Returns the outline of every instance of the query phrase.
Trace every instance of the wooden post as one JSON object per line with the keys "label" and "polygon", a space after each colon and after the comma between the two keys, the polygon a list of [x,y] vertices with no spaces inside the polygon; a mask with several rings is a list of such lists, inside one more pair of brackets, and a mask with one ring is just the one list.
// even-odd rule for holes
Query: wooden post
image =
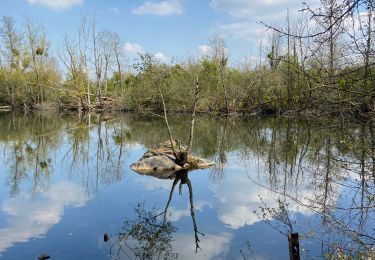
{"label": "wooden post", "polygon": [[300,260],[299,245],[299,240],[298,233],[289,233],[288,236],[289,248],[290,260]]}

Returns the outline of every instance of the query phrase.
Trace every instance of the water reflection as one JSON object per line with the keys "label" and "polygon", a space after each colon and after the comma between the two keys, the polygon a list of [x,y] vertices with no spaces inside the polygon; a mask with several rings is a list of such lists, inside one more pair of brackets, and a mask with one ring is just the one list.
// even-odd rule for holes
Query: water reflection
{"label": "water reflection", "polygon": [[176,231],[176,228],[168,221],[157,218],[161,215],[156,213],[155,208],[149,211],[145,208],[144,203],[139,203],[134,210],[136,215],[135,219],[125,221],[121,232],[116,236],[114,244],[110,247],[110,254],[113,259],[151,259],[155,258],[170,259],[176,259],[179,255],[173,252],[172,241],[172,233]]}
{"label": "water reflection", "polygon": [[[174,179],[169,194],[168,200],[164,209],[161,213],[156,214],[154,209],[148,212],[145,208],[144,203],[138,203],[135,212],[137,217],[136,220],[126,220],[122,231],[117,235],[116,240],[111,249],[111,255],[113,256],[112,252],[116,251],[115,259],[128,258],[151,259],[155,258],[172,259],[178,257],[178,253],[172,253],[172,234],[176,229],[168,219],[168,212],[173,196],[175,188],[179,183],[179,193],[181,196],[183,184],[187,186],[189,192],[190,214],[192,219],[195,243],[195,254],[200,248],[200,240],[199,235],[204,237],[204,234],[198,230],[195,214],[192,184],[188,176],[189,171],[183,169],[167,175],[162,173],[149,173],[158,179]],[[178,219],[174,218],[175,222]]]}
{"label": "water reflection", "polygon": [[186,170],[179,170],[181,171],[177,171],[174,175],[174,179],[167,203],[164,212],[164,223],[166,222],[168,209],[173,196],[173,193],[176,186],[179,182],[179,193],[181,196],[182,189],[182,185],[186,184],[188,187],[189,192],[190,212],[193,224],[195,243],[195,253],[200,248],[199,244],[200,240],[198,235],[200,235],[204,236],[204,234],[200,232],[199,232],[196,221],[194,208],[193,193],[192,184],[188,177],[188,171]]}
{"label": "water reflection", "polygon": [[0,229],[0,253],[3,252],[16,243],[21,242],[26,242],[33,238],[40,238],[46,235],[49,229],[60,222],[66,207],[83,207],[88,199],[83,190],[82,187],[72,182],[64,182],[62,183],[54,184],[44,191],[38,191],[39,200],[36,202],[30,199],[30,198],[25,192],[16,197],[12,197],[4,201],[1,206],[1,211],[7,215],[5,227]]}
{"label": "water reflection", "polygon": [[[371,173],[373,169],[373,154],[369,151],[373,150],[372,128],[371,124],[338,126],[314,127],[314,135],[310,127],[301,128],[299,124],[294,126],[287,122],[285,131],[281,133],[285,137],[279,136],[280,132],[275,129],[271,129],[271,133],[263,133],[264,147],[268,147],[269,151],[265,156],[255,155],[264,161],[261,167],[268,178],[268,185],[264,177],[252,178],[257,185],[265,188],[278,196],[278,201],[288,201],[291,208],[288,212],[294,212],[293,207],[297,206],[301,208],[300,212],[307,211],[321,217],[321,221],[307,224],[298,227],[304,234],[306,240],[310,239],[323,245],[321,255],[335,254],[338,249],[350,255],[371,249],[374,245],[374,231],[371,227],[374,223],[374,202],[372,198],[374,194],[374,179]],[[260,218],[264,220],[268,218],[277,219],[277,211],[281,205],[272,204],[265,207],[269,210]],[[298,226],[302,221],[295,221]]]}
{"label": "water reflection", "polygon": [[[348,254],[356,255],[373,247],[375,243],[375,149],[374,122],[346,122],[331,120],[298,121],[286,119],[259,119],[197,117],[195,145],[195,154],[217,161],[220,167],[211,172],[207,171],[203,174],[179,173],[172,176],[172,180],[160,183],[156,180],[147,180],[148,190],[145,181],[146,177],[128,173],[128,165],[140,157],[147,148],[156,146],[168,137],[162,119],[120,114],[42,114],[28,115],[3,112],[0,116],[0,170],[3,186],[0,190],[1,219],[14,218],[1,226],[0,247],[3,253],[17,242],[29,240],[33,237],[43,237],[51,227],[61,222],[64,208],[77,205],[84,206],[88,198],[102,199],[105,194],[113,192],[110,188],[120,184],[123,193],[128,195],[124,201],[111,197],[115,201],[120,201],[114,211],[121,210],[120,205],[136,204],[144,200],[146,205],[156,203],[166,213],[157,219],[160,226],[171,221],[175,225],[188,226],[192,233],[174,230],[171,255],[178,253],[180,258],[193,254],[199,246],[208,256],[240,257],[240,250],[247,248],[246,244],[232,244],[240,238],[236,234],[243,232],[242,239],[250,241],[255,256],[266,251],[264,246],[255,243],[248,231],[265,222],[284,233],[292,228],[284,223],[279,212],[287,212],[293,229],[302,235],[301,246],[311,253],[306,257],[336,255],[339,249]],[[170,118],[170,123],[174,137],[185,142],[190,120],[188,116],[177,115]],[[81,195],[66,201],[48,198],[53,190],[59,191],[61,183],[74,189],[77,194],[86,194],[83,200]],[[172,202],[176,202],[175,190],[183,182],[191,195],[184,202],[190,205],[185,209],[177,209]],[[17,209],[17,205],[34,212],[35,218],[26,219],[27,212]],[[131,197],[127,192],[145,192],[142,198]],[[197,242],[192,244],[189,252],[183,247],[188,239]],[[205,231],[206,236],[202,239],[198,227]],[[188,225],[184,221],[185,217],[191,218]],[[103,222],[114,221],[103,217]],[[192,182],[194,182],[194,197],[193,201]],[[136,245],[134,237],[130,245]],[[217,243],[212,245],[210,237]],[[151,211],[144,206],[144,212]],[[47,206],[52,210],[42,210]],[[35,223],[45,223],[38,227]],[[25,233],[19,230],[32,230]],[[199,218],[195,215],[199,209]]]}

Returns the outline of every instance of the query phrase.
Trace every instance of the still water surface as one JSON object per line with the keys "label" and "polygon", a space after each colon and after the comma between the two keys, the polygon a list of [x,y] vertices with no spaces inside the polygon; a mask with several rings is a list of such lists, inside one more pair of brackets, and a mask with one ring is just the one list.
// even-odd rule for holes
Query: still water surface
{"label": "still water surface", "polygon": [[[166,179],[140,175],[130,170],[129,165],[139,159],[148,148],[153,148],[168,138],[163,120],[156,117],[144,117],[128,114],[29,114],[1,113],[0,118],[0,259],[35,259],[42,254],[48,254],[53,259],[137,259],[141,258],[214,259],[289,259],[287,235],[290,231],[299,233],[302,259],[321,259],[344,252],[353,256],[374,246],[375,234],[374,190],[375,171],[373,127],[371,123],[361,124],[345,124],[323,121],[296,121],[284,119],[250,119],[242,118],[218,119],[198,116],[193,153],[217,162],[215,167],[172,176]],[[170,118],[173,137],[186,143],[189,130],[189,116],[178,115]],[[103,242],[104,233],[109,234],[109,242]]]}

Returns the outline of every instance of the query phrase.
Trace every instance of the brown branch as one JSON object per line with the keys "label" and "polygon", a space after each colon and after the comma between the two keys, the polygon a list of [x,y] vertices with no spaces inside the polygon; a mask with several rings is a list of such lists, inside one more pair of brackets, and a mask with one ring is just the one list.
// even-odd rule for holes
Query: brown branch
{"label": "brown branch", "polygon": [[193,109],[191,117],[191,123],[189,139],[188,146],[186,150],[188,154],[191,152],[193,143],[194,134],[195,120],[197,103],[198,99],[198,95],[200,90],[199,87],[200,83],[199,82],[198,76],[197,74],[196,79],[195,94],[194,98]]}
{"label": "brown branch", "polygon": [[159,84],[156,84],[159,94],[161,98],[163,107],[164,115],[165,124],[166,124],[169,136],[171,147],[174,155],[176,159],[176,161],[179,161],[179,156],[176,152],[174,148],[174,145],[172,136],[170,128],[168,121],[167,114],[167,112],[163,95]]}
{"label": "brown branch", "polygon": [[180,179],[176,177],[173,182],[173,183],[169,196],[168,201],[165,208],[164,213],[164,217],[163,226],[166,223],[167,211],[169,207],[170,203],[172,199],[173,194],[175,187],[179,181]]}
{"label": "brown branch", "polygon": [[200,235],[204,236],[204,234],[198,231],[198,228],[196,223],[194,210],[193,197],[193,192],[191,183],[189,179],[188,180],[187,178],[186,183],[188,186],[189,190],[190,208],[191,215],[193,223],[195,239],[196,249],[196,253],[200,248],[199,243],[200,241],[198,235],[198,234],[202,234]]}
{"label": "brown branch", "polygon": [[[358,5],[361,0],[355,0],[342,14],[335,18],[334,22],[328,26],[324,31],[318,32],[314,34],[302,35],[298,35],[288,32],[286,32],[282,29],[277,28],[267,24],[263,22],[259,22],[263,25],[268,29],[270,29],[280,33],[286,36],[297,38],[313,38],[324,34],[328,32],[337,24],[342,21],[344,17],[352,12],[354,8]],[[323,16],[321,15],[317,15],[313,13],[313,17],[319,16]],[[310,10],[309,8],[303,10],[303,11]]]}

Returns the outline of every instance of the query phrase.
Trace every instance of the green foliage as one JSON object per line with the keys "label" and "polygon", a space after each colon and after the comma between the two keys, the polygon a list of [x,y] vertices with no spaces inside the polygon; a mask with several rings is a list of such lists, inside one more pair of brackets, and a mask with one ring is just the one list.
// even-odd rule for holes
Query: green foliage
{"label": "green foliage", "polygon": [[38,47],[36,50],[36,55],[42,56],[44,53],[44,49],[42,47]]}
{"label": "green foliage", "polygon": [[[192,109],[195,85],[197,76],[200,84],[200,94],[197,106],[198,110],[216,115],[227,112],[259,113],[268,114],[267,110],[283,112],[309,110],[332,113],[357,113],[373,111],[374,67],[362,65],[364,61],[336,67],[334,78],[328,73],[326,52],[322,51],[321,57],[302,57],[297,52],[296,42],[293,42],[292,54],[279,53],[282,48],[273,43],[265,58],[267,62],[250,67],[233,67],[229,65],[224,39],[215,36],[210,41],[211,53],[204,57],[184,63],[165,64],[157,60],[154,55],[147,53],[140,53],[138,58],[132,65],[132,70],[126,72],[120,62],[110,64],[108,73],[104,76],[103,67],[97,72],[90,54],[90,41],[85,53],[74,41],[65,43],[65,57],[60,57],[60,65],[55,58],[48,55],[49,44],[43,30],[29,22],[29,26],[20,30],[12,17],[4,16],[1,21],[0,32],[1,43],[0,92],[0,105],[9,105],[15,108],[38,108],[48,103],[63,108],[105,108],[99,93],[106,88],[107,99],[116,101],[116,106],[109,106],[109,109],[116,108],[143,112],[148,111],[161,112],[162,104],[158,90],[160,86],[168,111],[184,112]],[[103,55],[110,52],[109,45],[98,50],[98,61],[103,60]],[[94,70],[97,75],[95,79],[88,72]],[[35,41],[31,42],[29,33],[33,34]],[[60,72],[59,67],[65,67]],[[107,34],[100,34],[102,38]],[[91,107],[85,105],[91,103]]]}

